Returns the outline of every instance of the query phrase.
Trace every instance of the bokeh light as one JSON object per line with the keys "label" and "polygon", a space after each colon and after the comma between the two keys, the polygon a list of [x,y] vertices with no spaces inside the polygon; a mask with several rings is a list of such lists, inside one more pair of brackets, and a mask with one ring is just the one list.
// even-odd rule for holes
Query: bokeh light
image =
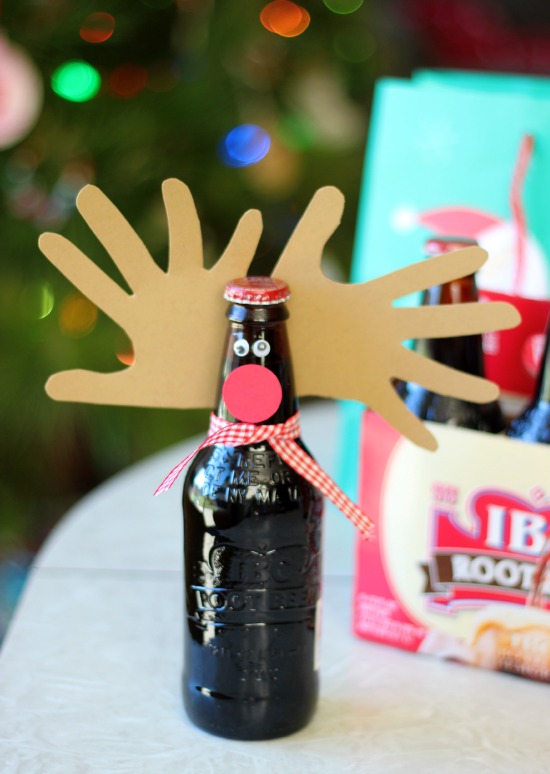
{"label": "bokeh light", "polygon": [[142,66],[131,63],[118,66],[111,74],[109,78],[109,87],[116,96],[127,99],[135,96],[147,85],[148,75],[147,70]]}
{"label": "bokeh light", "polygon": [[27,146],[19,146],[8,158],[4,170],[4,176],[10,185],[8,191],[10,194],[14,187],[19,187],[27,184],[31,182],[36,172],[37,167],[42,161],[42,156],[34,148]]}
{"label": "bokeh light", "polygon": [[260,127],[254,124],[242,124],[229,131],[222,140],[218,149],[220,158],[225,165],[232,167],[242,167],[257,163],[266,156],[272,144],[268,133]]}
{"label": "bokeh light", "polygon": [[306,9],[288,0],[275,0],[264,7],[260,15],[260,19],[264,27],[268,30],[283,37],[294,37],[299,35],[305,31],[309,25],[310,21],[310,15]]}
{"label": "bokeh light", "polygon": [[27,52],[18,46],[11,43],[0,28],[0,151],[12,147],[20,142],[31,130],[35,124],[41,111],[43,100],[43,90],[41,74],[30,59]]}
{"label": "bokeh light", "polygon": [[125,351],[120,351],[116,353],[117,358],[120,362],[126,366],[132,366],[135,360],[135,356],[132,349]]}
{"label": "bokeh light", "polygon": [[80,338],[89,334],[95,326],[97,321],[98,313],[97,307],[81,294],[76,292],[72,292],[65,297],[62,302],[59,319],[59,327],[63,333],[72,338]]}
{"label": "bokeh light", "polygon": [[126,335],[120,335],[116,344],[116,357],[124,366],[130,366],[134,364],[135,360],[135,356],[132,344]]}
{"label": "bokeh light", "polygon": [[69,101],[78,102],[83,102],[92,99],[97,93],[101,85],[101,78],[98,71],[89,64],[83,61],[70,61],[59,66],[54,72],[52,76],[51,83],[53,91],[61,97]]}
{"label": "bokeh light", "polygon": [[113,34],[115,26],[115,19],[111,14],[102,12],[96,12],[87,16],[80,28],[80,37],[87,42],[94,44],[102,43],[109,39]]}
{"label": "bokeh light", "polygon": [[35,281],[26,286],[21,295],[21,308],[23,315],[26,319],[35,320],[43,319],[51,313],[54,307],[54,294],[52,286],[48,282]]}
{"label": "bokeh light", "polygon": [[322,0],[327,8],[337,14],[349,14],[358,10],[363,4],[364,0]]}
{"label": "bokeh light", "polygon": [[41,173],[40,167],[44,160],[43,154],[28,146],[17,149],[8,159],[4,170],[6,199],[9,210],[19,218],[28,220],[40,228],[62,226],[74,211],[76,196],[79,190],[94,179],[95,171],[90,158],[75,158],[68,161],[62,168],[56,181],[49,180],[47,184]]}
{"label": "bokeh light", "polygon": [[74,208],[74,201],[78,193],[84,186],[93,181],[95,174],[94,166],[89,158],[75,158],[68,161],[64,166],[61,171],[58,179],[52,190],[55,196],[63,200],[69,205],[72,211]]}

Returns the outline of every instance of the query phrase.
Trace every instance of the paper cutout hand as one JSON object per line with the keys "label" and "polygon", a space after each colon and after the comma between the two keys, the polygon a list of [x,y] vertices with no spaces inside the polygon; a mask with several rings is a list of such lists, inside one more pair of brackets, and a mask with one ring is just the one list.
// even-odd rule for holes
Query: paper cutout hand
{"label": "paper cutout hand", "polygon": [[[55,399],[109,404],[180,408],[213,407],[225,327],[223,291],[228,280],[246,275],[262,231],[261,214],[251,210],[242,217],[226,250],[212,270],[204,269],[200,225],[189,189],[178,180],[167,180],[163,187],[170,239],[168,272],[161,271],[124,217],[96,187],[85,187],[76,201],[80,212],[116,263],[134,293],[127,294],[68,240],[56,234],[43,234],[39,248],[66,277],[127,332],[134,345],[135,364],[111,375],[79,370],[55,374],[47,383],[48,394]],[[290,239],[274,271],[291,287],[289,330],[298,394],[358,400],[371,407],[411,440],[427,448],[436,448],[431,432],[403,405],[391,384],[391,377],[414,381],[440,393],[482,403],[496,398],[499,390],[493,384],[435,363],[406,349],[401,342],[408,338],[457,336],[516,326],[520,316],[511,305],[499,303],[405,309],[392,307],[393,299],[476,271],[488,257],[481,248],[470,248],[426,261],[366,283],[354,285],[330,281],[321,271],[322,249],[340,222],[345,198],[336,188],[326,187],[316,193]]]}
{"label": "paper cutout hand", "polygon": [[189,187],[176,179],[164,181],[163,190],[170,240],[168,272],[164,272],[154,261],[141,240],[120,212],[98,188],[86,185],[77,198],[77,207],[89,226],[115,262],[134,294],[129,295],[103,272],[73,244],[59,234],[45,233],[40,237],[39,246],[46,257],[84,294],[125,330],[134,345],[135,362],[129,368],[108,374],[79,370],[58,373],[48,380],[46,388],[50,397],[59,400],[112,404],[186,408],[213,407],[220,359],[225,333],[223,292],[227,281],[246,274],[258,244],[262,229],[261,213],[252,209],[241,218],[223,255],[211,270],[204,269],[201,228]]}
{"label": "paper cutout hand", "polygon": [[407,339],[456,336],[514,327],[520,322],[520,316],[514,307],[505,303],[482,304],[478,303],[434,307],[400,308],[391,306],[394,300],[414,292],[473,273],[487,260],[487,253],[476,246],[426,260],[369,282],[358,284],[345,284],[332,281],[322,273],[321,259],[324,246],[341,221],[345,198],[337,188],[327,187],[317,191],[282,254],[272,274],[287,281],[291,289],[289,329],[296,371],[297,390],[299,394],[343,398],[363,402],[384,417],[391,425],[420,446],[435,450],[436,441],[425,425],[408,410],[391,385],[392,377],[415,382],[439,393],[474,402],[488,402],[498,397],[498,389],[495,384],[434,362],[404,347],[402,342]]}

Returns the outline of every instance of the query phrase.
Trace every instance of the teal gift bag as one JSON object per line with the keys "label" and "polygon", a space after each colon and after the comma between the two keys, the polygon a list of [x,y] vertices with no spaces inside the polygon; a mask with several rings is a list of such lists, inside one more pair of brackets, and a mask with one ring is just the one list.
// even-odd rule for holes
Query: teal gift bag
{"label": "teal gift bag", "polygon": [[[550,286],[550,219],[546,201],[550,187],[550,79],[469,73],[428,71],[418,73],[409,81],[387,79],[379,82],[375,94],[358,218],[356,246],[353,262],[354,281],[363,281],[422,259],[423,240],[434,232],[474,237],[492,253],[479,285],[530,297],[548,297]],[[527,259],[531,265],[519,286],[513,287],[514,214],[511,206],[512,186],[522,140],[526,136],[534,137],[534,145],[521,196],[528,229]]]}
{"label": "teal gift bag", "polygon": [[[433,234],[473,237],[489,252],[489,259],[477,277],[483,299],[504,298],[517,304],[523,318],[522,326],[514,331],[486,336],[486,375],[498,382],[505,393],[524,400],[532,389],[537,359],[549,310],[550,280],[550,78],[479,73],[443,71],[421,71],[408,80],[384,79],[376,87],[361,191],[352,273],[354,283],[368,280],[423,259],[423,242]],[[345,449],[342,471],[346,471],[348,490],[354,494],[353,458],[356,462],[361,407],[345,404],[343,414]],[[417,299],[404,299],[405,304]]]}

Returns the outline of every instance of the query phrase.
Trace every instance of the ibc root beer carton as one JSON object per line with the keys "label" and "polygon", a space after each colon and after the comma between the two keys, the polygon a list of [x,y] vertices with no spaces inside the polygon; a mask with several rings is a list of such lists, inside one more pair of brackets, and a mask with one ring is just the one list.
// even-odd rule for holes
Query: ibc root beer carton
{"label": "ibc root beer carton", "polygon": [[[440,446],[434,454],[418,448],[387,426],[375,413],[363,415],[359,472],[360,507],[375,520],[376,538],[371,544],[358,539],[354,626],[358,636],[411,650],[550,682],[550,570],[544,570],[544,558],[550,550],[550,446],[426,421]],[[550,116],[550,86],[516,76],[434,71],[415,73],[409,81],[383,80],[377,84],[366,156],[352,274],[358,284],[421,258],[425,238],[458,236],[473,239],[490,255],[476,277],[482,302],[511,302],[522,317],[520,326],[485,334],[483,343],[485,376],[499,385],[504,412],[515,416],[532,396],[550,310],[550,219],[541,217],[541,181],[550,171],[548,159],[542,151],[548,138],[548,120],[538,121],[543,112]],[[494,131],[469,120],[478,105],[507,117],[496,148]],[[422,154],[428,126],[445,145],[445,133],[452,127],[453,147],[445,157],[431,149]],[[349,429],[358,425],[358,408],[346,407]],[[438,131],[441,115],[445,115],[445,132]],[[527,100],[519,110],[516,97]]]}
{"label": "ibc root beer carton", "polygon": [[377,536],[371,543],[358,539],[355,596],[354,629],[358,636],[409,650],[550,682],[550,573],[544,571],[544,556],[550,547],[550,448],[501,436],[427,422],[440,446],[435,454],[414,446],[371,411],[363,416],[360,471],[360,505],[375,520]]}

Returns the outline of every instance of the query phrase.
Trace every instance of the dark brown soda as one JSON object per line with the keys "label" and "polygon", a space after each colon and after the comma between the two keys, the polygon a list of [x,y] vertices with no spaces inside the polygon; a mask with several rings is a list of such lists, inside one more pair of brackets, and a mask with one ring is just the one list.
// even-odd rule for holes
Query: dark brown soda
{"label": "dark brown soda", "polygon": [[547,327],[545,345],[540,365],[535,393],[527,408],[511,424],[506,435],[510,437],[522,440],[531,443],[537,443],[550,444],[550,321]]}
{"label": "dark brown soda", "polygon": [[[313,715],[318,695],[318,606],[321,584],[321,533],[322,495],[274,453],[267,441],[253,445],[235,447],[213,446],[198,452],[188,472],[183,492],[186,600],[185,645],[183,692],[186,711],[193,722],[210,733],[235,739],[256,740],[288,735],[304,726]],[[228,311],[229,327],[219,388],[231,370],[242,364],[260,363],[276,374],[284,390],[280,409],[263,424],[282,423],[297,411],[285,322],[287,315],[284,305],[258,307],[232,303]],[[251,342],[264,337],[271,346],[270,354],[260,359],[251,353],[239,359],[233,350],[233,341],[241,337]],[[223,418],[234,421],[220,397],[217,414]]]}
{"label": "dark brown soda", "polygon": [[[547,324],[545,344],[540,364],[534,396],[527,407],[517,418],[513,420],[507,432],[509,437],[530,443],[550,444],[550,319]],[[531,591],[526,602],[527,606],[538,606],[543,607],[545,599],[543,591],[550,561],[550,532],[549,532],[536,565]]]}
{"label": "dark brown soda", "polygon": [[[495,401],[483,404],[475,403],[435,393],[422,386],[411,383],[397,385],[398,391],[411,411],[421,419],[492,433],[497,433],[504,429],[505,423],[499,403]],[[475,376],[484,377],[483,351],[481,334],[444,338],[434,338],[427,340],[418,340],[415,345],[415,349],[418,353],[445,365]],[[478,300],[477,288],[474,274],[427,289],[422,300],[423,305],[434,305],[473,302]],[[475,241],[467,239],[453,238],[446,239],[428,240],[425,251],[430,255],[439,254],[453,250],[476,245]]]}

